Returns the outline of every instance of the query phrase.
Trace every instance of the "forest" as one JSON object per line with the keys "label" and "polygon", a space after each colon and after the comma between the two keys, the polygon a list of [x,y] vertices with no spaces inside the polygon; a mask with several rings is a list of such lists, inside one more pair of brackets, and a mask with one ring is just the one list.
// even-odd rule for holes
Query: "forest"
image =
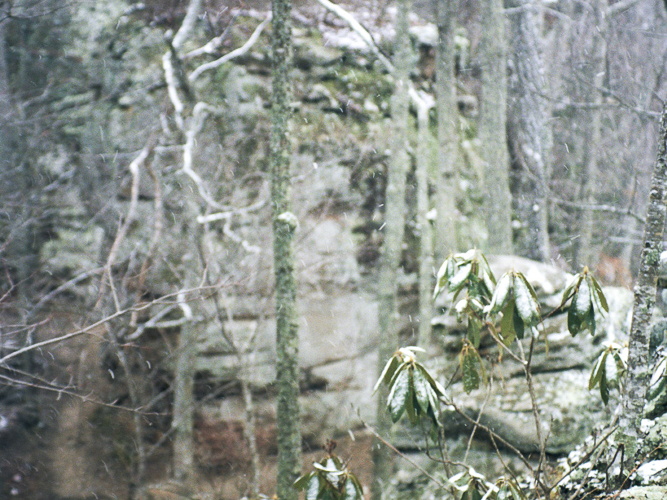
{"label": "forest", "polygon": [[667,206],[667,2],[647,0],[0,0],[0,498],[59,500],[118,499],[143,500],[643,499],[667,499],[667,255],[663,238]]}

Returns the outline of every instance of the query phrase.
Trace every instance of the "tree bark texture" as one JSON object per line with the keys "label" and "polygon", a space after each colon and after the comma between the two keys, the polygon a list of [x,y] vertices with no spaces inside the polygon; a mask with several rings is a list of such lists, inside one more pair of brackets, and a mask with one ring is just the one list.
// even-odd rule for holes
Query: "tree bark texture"
{"label": "tree bark texture", "polygon": [[456,80],[454,62],[454,34],[455,4],[454,0],[438,0],[437,7],[438,42],[436,48],[436,80],[435,84],[438,125],[438,163],[436,167],[435,184],[437,217],[435,223],[436,240],[435,255],[437,262],[443,261],[449,253],[457,251],[456,203],[457,191],[457,167],[459,163],[458,146],[458,112],[456,98]]}
{"label": "tree bark texture", "polygon": [[[666,212],[665,197],[667,186],[667,104],[663,109],[660,127],[658,151],[651,182],[639,272],[634,290],[634,304],[629,342],[628,373],[622,401],[622,411],[619,421],[620,433],[625,436],[626,447],[636,447],[636,441],[640,433],[640,425],[646,400],[647,389],[650,378],[649,363],[649,351],[650,323],[655,303],[658,269],[663,248],[663,236]],[[629,455],[633,454],[630,448]]]}
{"label": "tree bark texture", "polygon": [[[193,324],[191,319],[182,326],[179,338],[178,352],[174,374],[174,390],[172,427],[174,431],[173,446],[173,475],[176,480],[187,487],[193,486],[194,472],[194,413],[195,407],[194,384],[195,364],[197,353],[197,326]],[[189,311],[189,307],[185,306],[184,311]]]}
{"label": "tree bark texture", "polygon": [[479,50],[479,61],[482,72],[482,96],[479,116],[478,135],[482,145],[481,151],[484,162],[484,178],[483,182],[484,204],[488,235],[485,249],[488,253],[501,254],[511,254],[513,250],[511,221],[512,217],[511,195],[509,185],[509,157],[507,149],[506,117],[507,101],[507,39],[502,0],[483,0],[480,5],[481,19],[481,38]]}
{"label": "tree bark texture", "polygon": [[[580,188],[578,200],[585,205],[594,205],[596,200],[595,191],[598,180],[598,163],[599,149],[601,145],[602,95],[601,89],[604,84],[606,56],[606,34],[608,30],[607,19],[604,0],[596,0],[591,3],[592,10],[591,14],[593,19],[591,29],[592,37],[589,55],[582,74],[583,82],[583,101],[592,104],[587,113],[582,141],[583,148],[582,167],[580,174]],[[574,264],[577,269],[594,262],[593,239],[594,215],[592,210],[582,209],[579,217],[578,238],[575,245]]]}
{"label": "tree bark texture", "polygon": [[277,403],[278,460],[277,495],[282,500],[295,500],[299,497],[292,485],[301,472],[301,444],[299,412],[298,355],[298,330],[296,304],[296,281],[294,269],[293,240],[297,222],[291,211],[291,180],[290,176],[291,152],[289,133],[290,115],[290,96],[289,73],[291,65],[291,0],[274,0],[272,7],[273,18],[272,25],[273,88],[271,113],[272,121],[270,150],[271,190],[274,241],[273,245],[276,288],[276,299]]}
{"label": "tree bark texture", "polygon": [[[406,178],[409,162],[409,78],[410,71],[413,61],[409,35],[408,17],[411,7],[411,0],[399,0],[396,27],[394,75],[395,87],[392,105],[393,148],[388,168],[385,201],[385,219],[383,252],[381,257],[378,287],[380,334],[378,356],[378,376],[381,372],[385,363],[398,347],[398,323],[397,290],[396,285],[400,266],[405,223],[405,198]],[[374,472],[373,499],[378,500],[382,498],[392,472],[392,455],[390,449],[377,441],[373,448]],[[386,406],[387,390],[379,390],[376,424],[378,434],[389,437],[392,425]]]}
{"label": "tree bark texture", "polygon": [[546,163],[549,153],[550,135],[549,131],[546,83],[542,58],[538,4],[533,0],[513,0],[509,6],[518,9],[511,17],[511,38],[513,46],[511,61],[512,70],[510,80],[510,138],[513,160],[516,164],[515,194],[514,198],[516,213],[522,225],[516,244],[518,253],[529,258],[545,262],[550,258],[550,247],[548,229],[548,169]]}
{"label": "tree bark texture", "polygon": [[420,238],[419,269],[419,323],[417,345],[426,347],[429,343],[431,334],[431,319],[433,315],[432,300],[432,292],[434,284],[433,239],[433,232],[428,218],[429,206],[429,184],[428,180],[429,162],[428,146],[429,142],[429,106],[423,105],[417,109],[418,132],[416,152],[417,156],[416,161],[417,201],[417,218]]}

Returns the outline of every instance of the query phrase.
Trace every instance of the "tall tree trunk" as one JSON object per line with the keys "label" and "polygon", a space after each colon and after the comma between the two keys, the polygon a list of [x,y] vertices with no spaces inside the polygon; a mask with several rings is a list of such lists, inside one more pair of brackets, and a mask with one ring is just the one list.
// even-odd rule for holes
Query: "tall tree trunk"
{"label": "tall tree trunk", "polygon": [[[184,296],[179,294],[179,303],[184,316],[188,321],[182,326],[179,341],[178,355],[174,372],[174,392],[172,426],[174,430],[172,464],[174,478],[187,487],[192,487],[195,473],[194,466],[194,429],[195,403],[194,388],[195,366],[197,351],[197,328],[192,322],[193,313]],[[176,77],[181,68],[180,50],[194,29],[202,6],[202,0],[190,0],[185,18],[171,42],[171,49],[163,55],[163,66],[168,86],[168,91],[174,110],[175,120],[186,137],[183,160],[184,166],[189,161],[185,158],[192,155],[196,138],[203,123],[198,116],[193,116],[195,97],[183,79]],[[201,237],[200,229],[195,221],[198,213],[198,207],[191,191],[184,190],[186,221],[185,234],[193,246]],[[197,274],[197,268],[183,258],[183,266],[186,274]]]}
{"label": "tall tree trunk", "polygon": [[438,128],[438,162],[435,179],[437,217],[435,221],[435,256],[436,262],[442,262],[450,252],[458,251],[457,238],[456,215],[457,169],[459,163],[458,146],[458,112],[456,98],[456,80],[454,63],[455,0],[437,0],[436,11],[438,30],[438,40],[436,48],[436,78],[435,87],[437,104]]}
{"label": "tall tree trunk", "polygon": [[[584,102],[592,104],[585,119],[584,136],[582,140],[583,148],[582,169],[580,175],[580,189],[578,199],[586,206],[594,205],[596,200],[595,190],[598,179],[598,159],[601,142],[602,94],[600,90],[603,86],[605,76],[607,19],[605,0],[595,0],[591,3],[593,20],[591,31],[593,35],[588,59],[583,76],[584,80],[584,89],[583,96]],[[574,264],[576,268],[592,264],[595,259],[593,244],[594,213],[591,209],[582,208],[579,218],[578,237],[575,245]]]}
{"label": "tall tree trunk", "polygon": [[619,421],[619,427],[621,434],[621,442],[625,442],[627,458],[633,460],[637,445],[637,439],[640,435],[640,424],[643,414],[650,375],[649,366],[649,341],[650,331],[649,326],[655,302],[658,268],[663,247],[663,235],[667,208],[665,204],[665,197],[667,186],[667,105],[664,106],[660,124],[659,143],[657,157],[652,177],[644,234],[644,243],[642,249],[640,267],[635,288],[635,295],[629,343],[628,368],[628,375],[622,400],[622,409]]}
{"label": "tall tree trunk", "polygon": [[194,438],[193,434],[195,405],[194,386],[195,363],[197,352],[197,326],[193,323],[192,312],[183,295],[179,295],[179,302],[186,321],[181,328],[174,373],[174,390],[172,427],[174,431],[173,446],[173,478],[187,487],[193,487],[194,471]]}
{"label": "tall tree trunk", "polygon": [[548,180],[547,158],[549,153],[550,137],[546,96],[546,82],[541,48],[542,44],[540,29],[538,5],[535,0],[512,0],[509,5],[519,9],[511,17],[511,28],[513,47],[511,59],[513,71],[510,80],[510,108],[511,138],[513,158],[517,165],[515,202],[516,212],[525,229],[519,233],[516,243],[518,254],[537,260],[549,261],[550,249],[548,229],[548,206],[547,202]]}
{"label": "tall tree trunk", "polygon": [[433,258],[433,233],[428,216],[429,208],[429,187],[428,176],[430,160],[429,151],[430,136],[429,125],[429,114],[430,106],[422,100],[417,111],[418,128],[416,154],[416,171],[415,175],[417,183],[417,219],[420,239],[419,270],[419,323],[417,345],[422,346],[427,346],[430,340],[431,333],[432,301],[434,259]]}
{"label": "tall tree trunk", "polygon": [[[408,126],[409,120],[409,75],[412,62],[412,55],[408,27],[408,16],[411,6],[411,0],[399,0],[396,22],[396,28],[394,76],[395,87],[392,105],[393,150],[388,168],[385,204],[384,244],[380,263],[379,290],[379,318],[380,338],[378,354],[378,376],[383,368],[384,364],[398,347],[398,323],[397,290],[396,286],[400,265],[405,223],[405,191],[407,170],[410,159],[408,154],[409,142]],[[373,499],[378,500],[382,498],[392,472],[392,456],[389,449],[377,442],[373,448],[374,472]],[[376,423],[377,430],[380,435],[388,436],[391,430],[392,423],[386,407],[387,390],[379,390]]]}
{"label": "tall tree trunk", "polygon": [[509,254],[513,252],[511,220],[512,216],[511,197],[509,185],[509,157],[507,149],[506,117],[507,97],[507,39],[502,0],[482,0],[480,7],[482,36],[479,49],[479,60],[482,71],[482,98],[479,116],[478,135],[482,145],[482,157],[484,161],[484,176],[483,185],[485,214],[488,234],[485,249],[488,253]]}
{"label": "tall tree trunk", "polygon": [[273,213],[274,253],[274,268],[276,284],[277,372],[278,399],[277,404],[278,454],[277,493],[280,500],[296,500],[298,496],[292,485],[301,472],[301,444],[299,412],[298,330],[296,304],[296,282],[294,270],[293,238],[297,223],[295,215],[291,211],[291,181],[290,177],[291,149],[289,141],[290,103],[289,73],[291,65],[291,26],[290,22],[291,0],[274,0],[272,25],[273,87],[271,114],[272,118],[270,163],[271,167],[271,197]]}

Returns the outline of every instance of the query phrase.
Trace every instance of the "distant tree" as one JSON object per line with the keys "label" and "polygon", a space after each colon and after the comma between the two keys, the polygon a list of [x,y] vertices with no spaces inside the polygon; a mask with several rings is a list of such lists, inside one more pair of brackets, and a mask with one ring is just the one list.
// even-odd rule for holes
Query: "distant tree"
{"label": "distant tree", "polygon": [[435,170],[434,183],[436,198],[437,217],[435,221],[436,236],[435,255],[437,261],[442,261],[449,253],[457,250],[456,204],[459,154],[458,153],[458,112],[456,98],[456,85],[454,48],[455,12],[456,3],[452,0],[437,0],[436,7],[438,38],[436,49],[436,80],[435,84],[438,125],[438,160]]}
{"label": "distant tree", "polygon": [[[409,154],[409,103],[410,72],[413,62],[413,58],[409,33],[408,17],[411,7],[411,0],[399,0],[396,21],[396,33],[394,57],[394,75],[395,86],[392,102],[392,154],[388,165],[385,204],[384,242],[381,257],[378,283],[379,315],[379,360],[378,371],[382,370],[384,362],[398,347],[397,302],[397,280],[400,268],[405,222],[405,197],[406,177],[410,161]],[[375,469],[375,481],[373,487],[373,498],[377,500],[383,497],[383,490],[386,486],[391,474],[392,462],[392,454],[386,447],[379,444],[373,447],[373,458]],[[376,426],[380,435],[389,435],[392,423],[385,409],[387,391],[379,391]]]}
{"label": "distant tree", "polygon": [[517,236],[516,250],[519,254],[536,260],[547,261],[551,254],[548,230],[548,162],[550,151],[551,134],[549,128],[546,81],[542,56],[542,41],[539,18],[541,14],[538,3],[532,0],[513,0],[509,6],[518,9],[510,17],[512,47],[511,56],[510,96],[509,117],[511,134],[512,158],[516,165],[516,172],[514,182],[516,215],[523,225]]}
{"label": "distant tree", "polygon": [[277,495],[282,500],[295,500],[299,497],[293,486],[301,471],[301,440],[299,418],[298,330],[296,304],[296,294],[297,288],[294,269],[293,239],[297,224],[296,216],[291,212],[290,185],[291,148],[289,141],[290,112],[291,26],[291,0],[274,0],[272,8],[273,13],[272,30],[273,86],[271,115],[272,121],[270,151],[271,181],[271,196],[273,219],[274,249],[274,268],[276,283],[276,310],[277,384],[278,388],[277,405],[278,448]]}
{"label": "distant tree", "polygon": [[417,339],[418,345],[425,345],[429,342],[431,333],[431,319],[433,315],[432,300],[432,283],[434,274],[433,269],[434,263],[433,232],[429,218],[429,170],[431,158],[428,152],[432,137],[429,128],[429,112],[433,104],[432,100],[421,99],[417,111],[417,123],[418,127],[416,153],[415,176],[417,184],[417,222],[419,230],[419,263],[419,325]]}
{"label": "distant tree", "polygon": [[[587,60],[583,66],[583,100],[591,106],[585,111],[586,123],[583,129],[583,155],[580,172],[578,177],[580,184],[578,198],[584,205],[589,207],[595,204],[596,198],[595,194],[598,177],[599,148],[601,144],[603,87],[606,73],[605,66],[607,58],[606,45],[606,37],[608,29],[608,14],[605,8],[607,3],[603,0],[594,0],[591,4],[590,14],[591,18],[592,36]],[[575,247],[574,264],[577,268],[593,261],[593,236],[594,214],[592,210],[585,208],[580,211],[577,230],[578,236]]]}
{"label": "distant tree", "polygon": [[480,3],[481,35],[478,58],[481,69],[482,94],[479,114],[478,135],[481,142],[481,151],[484,164],[483,178],[484,208],[488,235],[485,247],[488,253],[511,254],[513,250],[511,221],[512,217],[511,195],[509,184],[509,157],[507,147],[506,120],[507,98],[507,37],[502,0],[485,0]]}
{"label": "distant tree", "polygon": [[[175,479],[187,486],[192,487],[195,473],[194,448],[194,424],[195,408],[194,383],[198,330],[193,321],[191,308],[185,301],[185,296],[179,296],[179,301],[183,315],[186,321],[181,328],[174,372],[174,392],[172,426],[174,431],[173,446],[173,473]],[[168,79],[174,75],[169,70],[180,65],[180,52],[185,41],[191,34],[195,26],[202,7],[202,0],[191,0],[183,23],[171,42],[171,48],[163,55],[163,65]],[[191,198],[184,203],[188,208],[185,222],[187,237],[194,243],[200,234],[195,220],[199,209]],[[183,114],[186,109],[178,109],[177,101],[172,97],[177,117]],[[192,113],[192,101],[186,99],[188,116]],[[180,88],[182,94],[190,96],[189,89]],[[174,93],[179,86],[171,84],[170,88]],[[194,130],[198,125],[194,123],[187,123]],[[193,267],[188,265],[187,259],[183,259],[185,267]],[[197,117],[193,117],[192,122],[196,122]],[[196,263],[197,259],[188,259]],[[189,269],[190,273],[198,269]]]}

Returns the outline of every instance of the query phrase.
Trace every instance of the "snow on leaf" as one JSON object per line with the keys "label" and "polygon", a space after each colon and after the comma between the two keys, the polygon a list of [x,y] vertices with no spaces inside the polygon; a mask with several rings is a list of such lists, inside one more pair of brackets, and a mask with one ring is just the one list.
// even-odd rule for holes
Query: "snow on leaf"
{"label": "snow on leaf", "polygon": [[308,488],[306,494],[306,500],[317,500],[320,488],[320,483],[319,478],[317,474],[313,474],[308,484]]}
{"label": "snow on leaf", "polygon": [[398,421],[405,409],[410,390],[409,375],[409,371],[406,365],[406,367],[402,369],[394,381],[389,395],[387,405],[394,423]]}
{"label": "snow on leaf", "polygon": [[582,279],[580,283],[579,287],[573,299],[572,307],[574,308],[574,312],[578,317],[583,318],[588,312],[591,307],[591,291],[589,285],[588,280]]}
{"label": "snow on leaf", "polygon": [[390,381],[399,365],[399,362],[396,356],[394,354],[386,364],[373,389],[373,392],[377,391],[381,383],[389,384]]}
{"label": "snow on leaf", "polygon": [[472,269],[472,264],[470,263],[460,267],[459,269],[449,281],[449,290],[453,292],[460,290],[464,285],[470,274]]}
{"label": "snow on leaf", "polygon": [[514,294],[517,312],[525,324],[530,327],[536,325],[539,321],[539,305],[536,299],[536,295],[532,287],[521,273],[516,273],[514,281]]}
{"label": "snow on leaf", "polygon": [[513,286],[513,276],[511,272],[507,272],[500,278],[494,291],[489,310],[491,314],[496,314],[502,310],[507,302],[511,297],[511,290]]}

